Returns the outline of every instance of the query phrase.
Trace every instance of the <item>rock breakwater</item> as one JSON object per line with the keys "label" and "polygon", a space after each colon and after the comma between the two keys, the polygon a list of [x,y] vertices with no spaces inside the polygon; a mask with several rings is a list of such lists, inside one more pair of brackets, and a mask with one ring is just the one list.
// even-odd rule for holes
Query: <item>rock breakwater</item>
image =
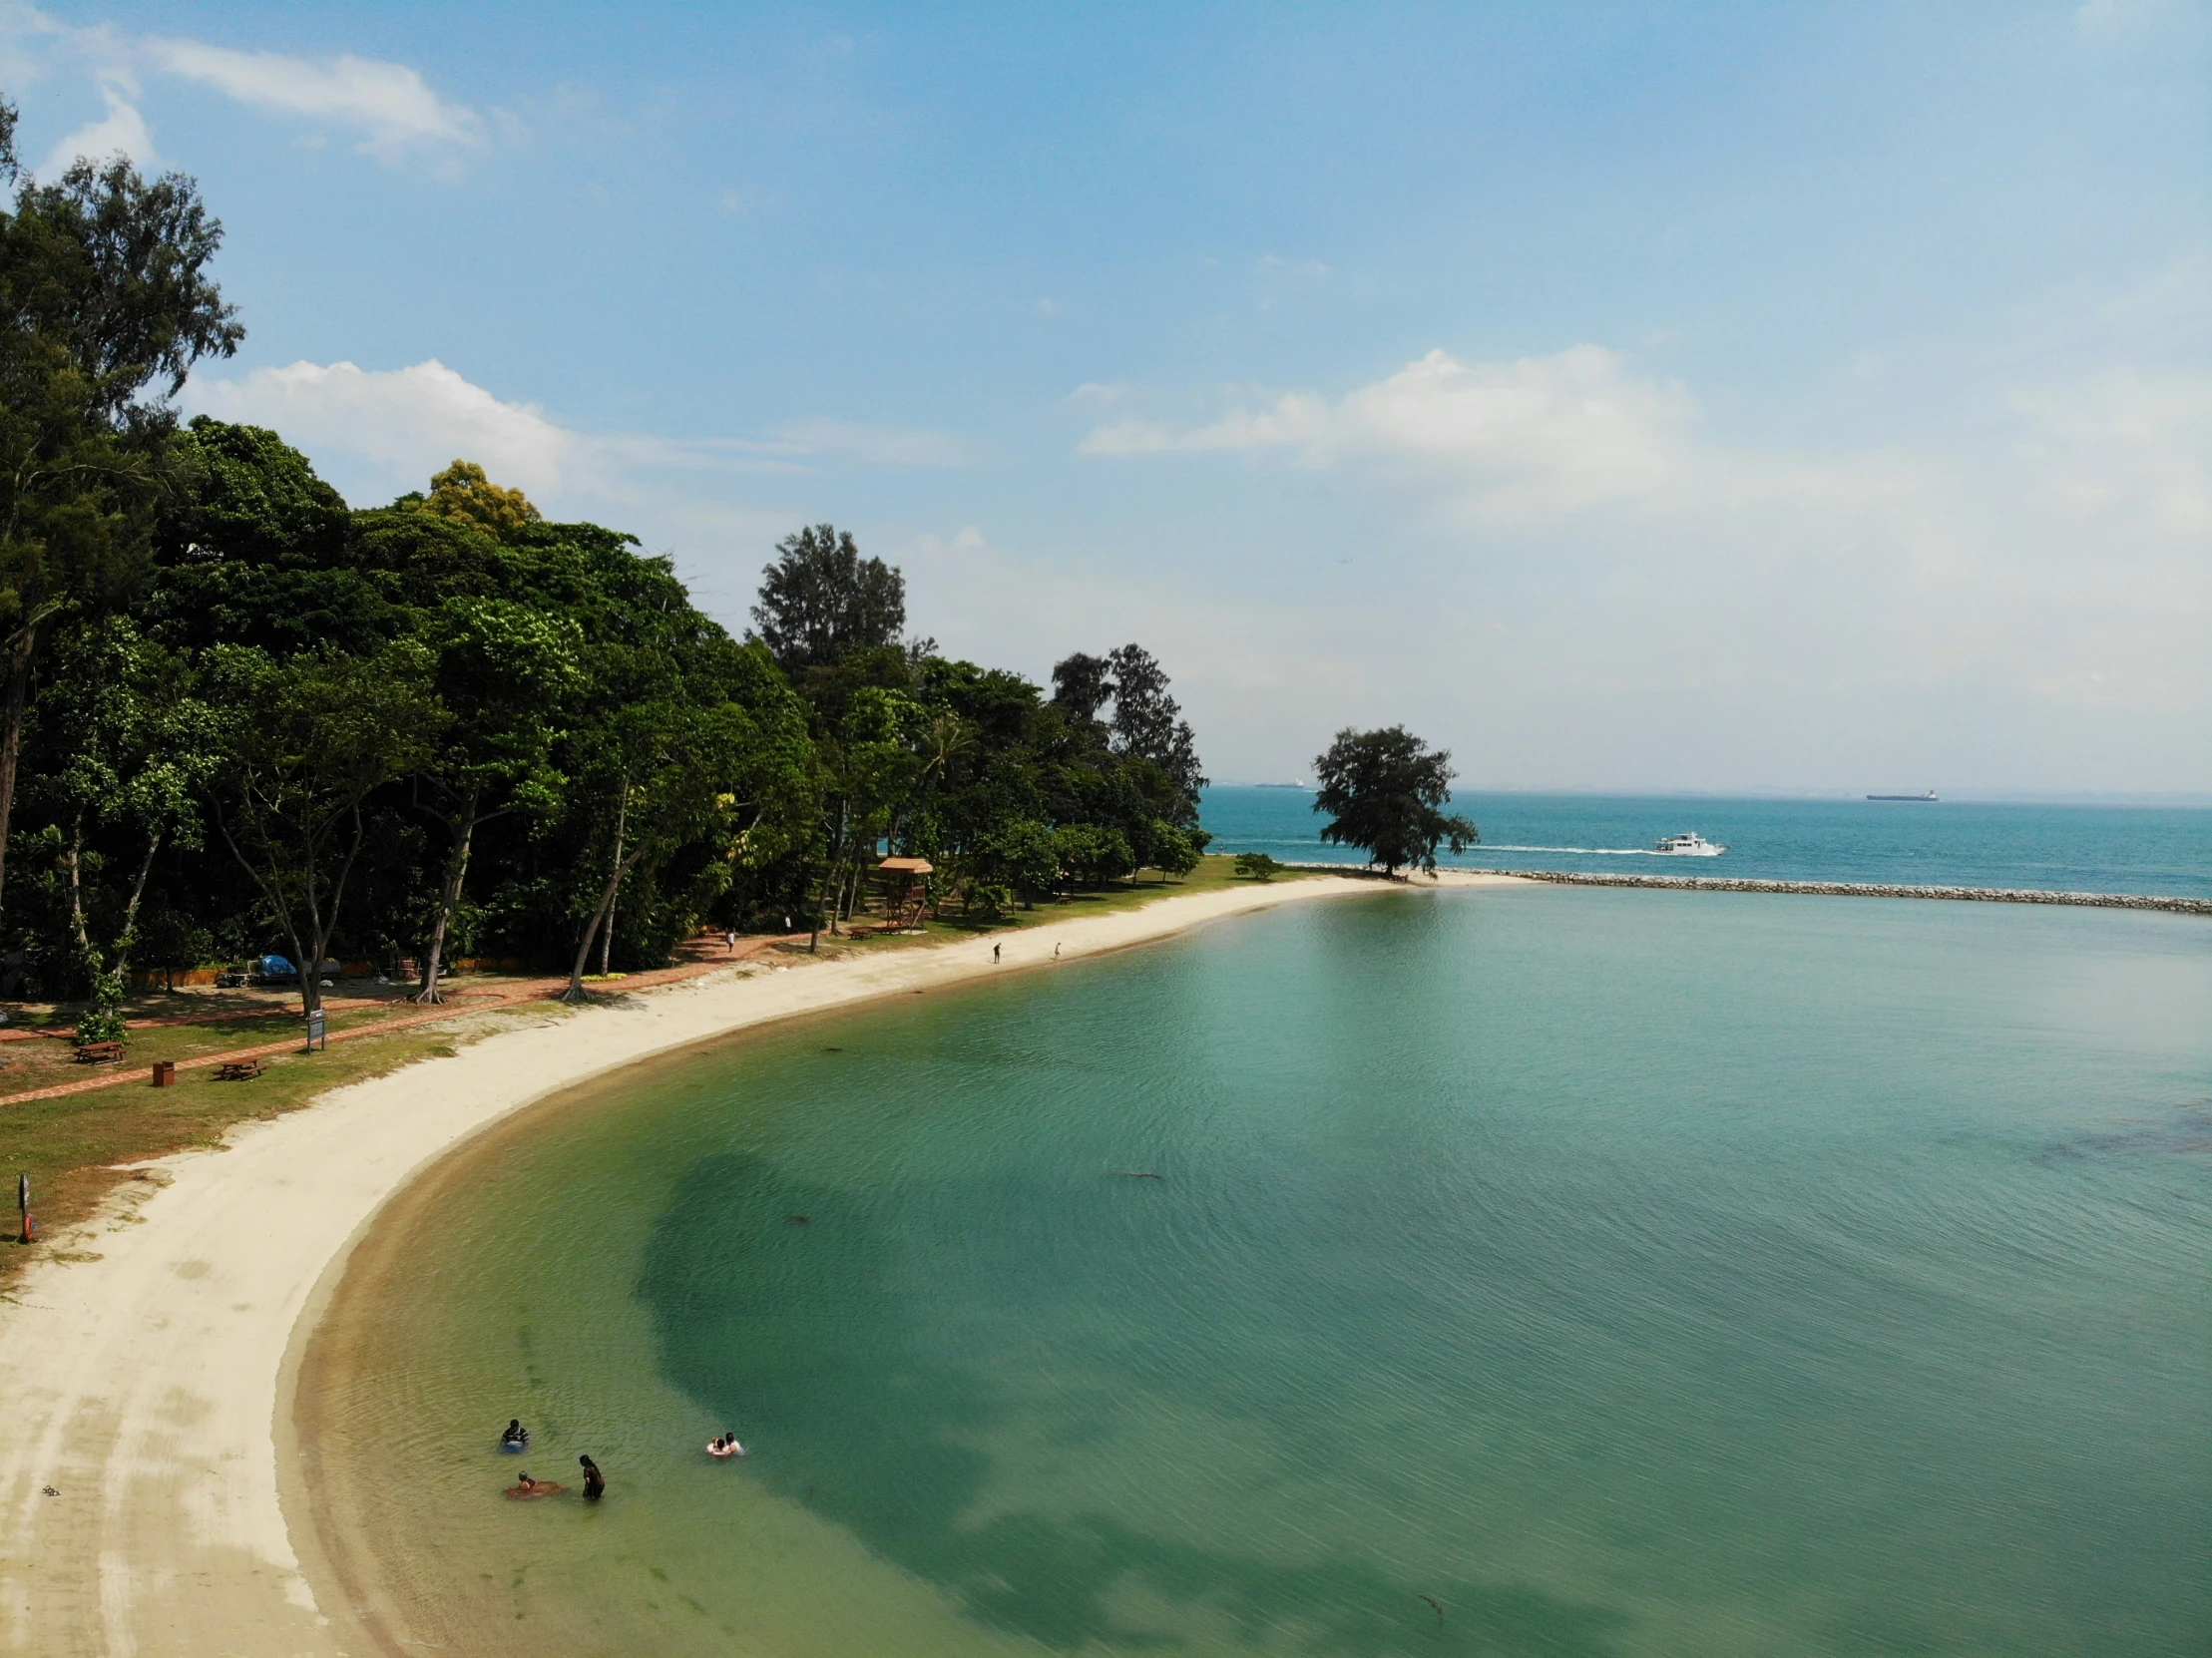
{"label": "rock breakwater", "polygon": [[2037,904],[2146,910],[2212,916],[2212,900],[2165,896],[1944,886],[1768,880],[1739,878],[1613,874],[1497,869],[1477,872],[1558,884],[1836,896]]}

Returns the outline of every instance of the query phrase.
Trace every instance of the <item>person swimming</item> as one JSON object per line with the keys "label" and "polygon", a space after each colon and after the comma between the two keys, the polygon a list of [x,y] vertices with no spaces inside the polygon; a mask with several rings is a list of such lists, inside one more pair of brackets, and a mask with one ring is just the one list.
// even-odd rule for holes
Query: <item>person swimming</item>
{"label": "person swimming", "polygon": [[602,1470],[589,1454],[580,1454],[579,1461],[585,1472],[584,1496],[587,1501],[598,1502],[604,1494],[606,1483]]}
{"label": "person swimming", "polygon": [[530,1438],[529,1431],[520,1424],[519,1419],[512,1419],[501,1439],[501,1450],[505,1451],[518,1452],[528,1448]]}
{"label": "person swimming", "polygon": [[537,1479],[525,1470],[520,1476],[517,1484],[506,1489],[505,1494],[513,1499],[528,1499],[542,1497],[558,1493],[566,1488],[559,1483]]}
{"label": "person swimming", "polygon": [[705,1449],[709,1455],[720,1458],[746,1455],[743,1446],[736,1439],[733,1433],[724,1433],[708,1443]]}

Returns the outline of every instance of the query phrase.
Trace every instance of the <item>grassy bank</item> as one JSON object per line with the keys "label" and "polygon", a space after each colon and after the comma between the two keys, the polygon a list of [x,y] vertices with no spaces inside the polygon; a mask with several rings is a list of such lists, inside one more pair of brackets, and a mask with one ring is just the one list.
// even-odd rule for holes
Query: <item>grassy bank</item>
{"label": "grassy bank", "polygon": [[[556,1011],[544,1002],[475,1013],[462,1002],[448,1020],[305,1052],[272,1055],[262,1076],[248,1081],[219,1082],[214,1068],[180,1071],[174,1086],[154,1088],[148,1075],[153,1059],[182,1059],[296,1036],[302,1028],[294,1011],[240,1020],[216,1017],[134,1032],[124,1081],[80,1093],[0,1104],[0,1173],[30,1173],[42,1239],[31,1250],[17,1246],[13,1213],[0,1220],[10,1242],[0,1246],[0,1289],[40,1250],[82,1251],[99,1247],[77,1235],[110,1190],[133,1176],[127,1165],[193,1146],[214,1144],[236,1123],[295,1110],[328,1089],[394,1069],[517,1022],[553,1018]],[[7,1094],[85,1078],[88,1067],[72,1064],[67,1041],[45,1039],[5,1043],[11,1062],[0,1076]],[[374,1005],[333,1013],[328,1026],[333,1033],[391,1016],[392,1009]],[[176,1017],[182,997],[146,999],[126,1010],[133,1017]]]}

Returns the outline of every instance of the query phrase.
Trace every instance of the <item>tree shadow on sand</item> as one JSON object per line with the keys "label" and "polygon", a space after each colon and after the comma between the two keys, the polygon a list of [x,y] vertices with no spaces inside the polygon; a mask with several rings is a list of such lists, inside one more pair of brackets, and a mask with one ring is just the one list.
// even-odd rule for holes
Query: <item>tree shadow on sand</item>
{"label": "tree shadow on sand", "polygon": [[1335,1654],[1472,1653],[1606,1658],[1629,1622],[1622,1612],[1469,1574],[1453,1580],[1401,1580],[1372,1562],[1350,1558],[1284,1566],[1139,1530],[1117,1515],[1001,1512],[979,1519],[990,1459],[971,1443],[1000,1419],[1006,1406],[983,1371],[943,1362],[920,1337],[930,1309],[893,1292],[892,1243],[852,1193],[786,1180],[765,1160],[732,1153],[692,1168],[655,1225],[638,1291],[654,1317],[663,1371],[717,1421],[740,1421],[757,1448],[751,1470],[778,1493],[845,1527],[881,1556],[943,1588],[977,1622],[1061,1651],[1150,1648],[1184,1643],[1134,1626],[1113,1608],[1129,1597],[1189,1606],[1236,1628],[1244,1638]]}

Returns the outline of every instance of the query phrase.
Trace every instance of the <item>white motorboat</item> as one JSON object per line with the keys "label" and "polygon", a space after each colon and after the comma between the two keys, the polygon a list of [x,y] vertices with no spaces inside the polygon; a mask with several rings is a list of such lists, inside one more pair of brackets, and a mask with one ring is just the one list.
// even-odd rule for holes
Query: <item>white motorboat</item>
{"label": "white motorboat", "polygon": [[1693,832],[1661,838],[1655,845],[1654,852],[1661,855],[1707,857],[1717,856],[1728,850],[1726,846],[1705,841],[1699,834]]}

